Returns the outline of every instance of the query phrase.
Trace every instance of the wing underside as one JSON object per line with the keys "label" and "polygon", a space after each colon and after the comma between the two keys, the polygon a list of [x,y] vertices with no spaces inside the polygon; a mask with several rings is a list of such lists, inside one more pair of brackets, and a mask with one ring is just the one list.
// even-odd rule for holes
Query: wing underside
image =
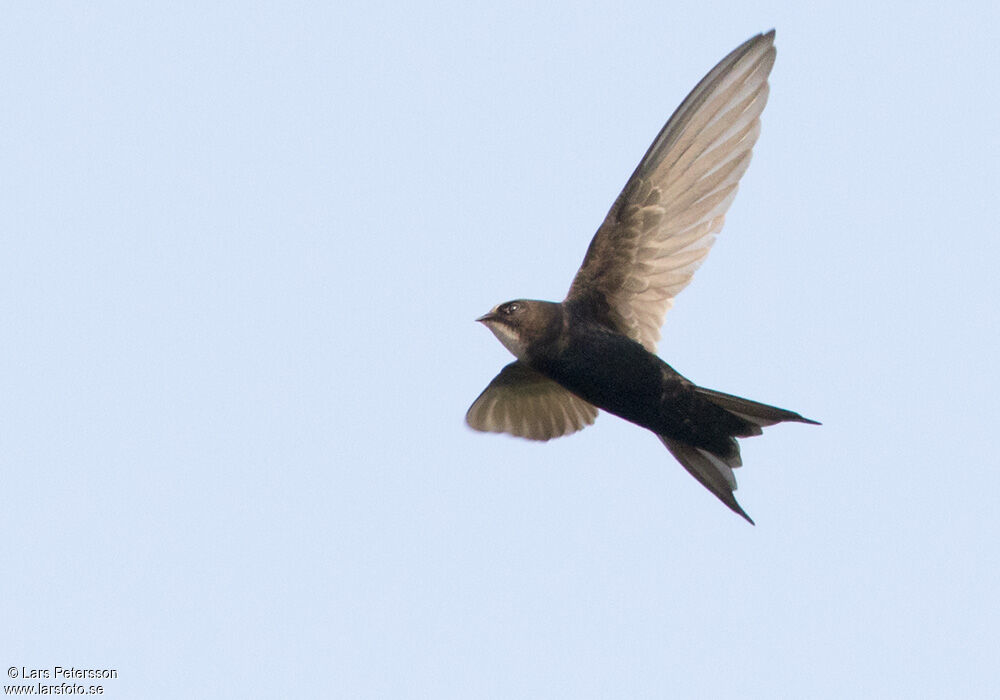
{"label": "wing underside", "polygon": [[723,59],[689,94],[658,135],[598,229],[566,298],[596,301],[593,308],[609,309],[606,322],[655,352],[664,315],[707,255],[751,159],[752,149],[760,132],[760,116],[768,97],[768,76],[775,60],[774,31],[750,39]]}
{"label": "wing underside", "polygon": [[576,432],[593,423],[599,410],[518,360],[505,366],[480,395],[468,410],[465,420],[469,426],[478,431],[505,433],[533,440],[544,441]]}

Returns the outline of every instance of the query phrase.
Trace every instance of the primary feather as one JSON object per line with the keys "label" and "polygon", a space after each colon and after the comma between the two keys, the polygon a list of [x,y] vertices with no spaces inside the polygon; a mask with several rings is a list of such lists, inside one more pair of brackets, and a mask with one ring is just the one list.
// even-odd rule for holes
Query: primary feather
{"label": "primary feather", "polygon": [[704,259],[721,228],[760,131],[759,117],[768,97],[768,76],[775,59],[774,30],[750,39],[723,59],[691,92],[662,129],[611,208],[592,241],[582,265],[571,286],[567,300],[590,296],[595,308],[607,308],[607,323],[655,352],[664,315]]}

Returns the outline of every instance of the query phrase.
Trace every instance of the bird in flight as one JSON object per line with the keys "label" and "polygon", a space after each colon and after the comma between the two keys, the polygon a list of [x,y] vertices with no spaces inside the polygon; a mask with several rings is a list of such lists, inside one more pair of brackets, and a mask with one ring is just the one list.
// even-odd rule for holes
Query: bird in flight
{"label": "bird in flight", "polygon": [[479,319],[517,359],[503,368],[470,407],[465,420],[474,430],[503,433],[543,441],[573,433],[594,422],[599,408],[654,432],[685,469],[732,510],[753,523],[733,495],[737,485],[732,470],[742,464],[737,439],[761,434],[764,427],[787,421],[818,424],[797,413],[694,385],[655,354],[664,315],[706,256],[723,223],[760,131],[760,116],[768,96],[768,77],[775,59],[774,30],[747,40],[723,59],[691,91],[658,134],[597,231],[563,302],[519,299],[498,305]]}

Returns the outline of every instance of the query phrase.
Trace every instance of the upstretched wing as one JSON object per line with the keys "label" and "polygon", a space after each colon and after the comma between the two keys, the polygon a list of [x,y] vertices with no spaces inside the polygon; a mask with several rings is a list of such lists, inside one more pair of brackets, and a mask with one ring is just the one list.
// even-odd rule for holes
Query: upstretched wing
{"label": "upstretched wing", "polygon": [[544,441],[578,431],[595,421],[598,409],[519,361],[515,361],[502,369],[470,407],[466,416],[466,423],[475,430],[490,432],[504,432],[527,439]]}
{"label": "upstretched wing", "polygon": [[736,193],[739,181],[748,166],[760,128],[759,118],[768,97],[768,76],[775,59],[774,30],[746,41],[716,65],[688,95],[657,136],[596,233],[567,297],[592,302],[595,308],[609,309],[609,323],[654,352],[663,318],[676,296],[687,284],[707,254]]}

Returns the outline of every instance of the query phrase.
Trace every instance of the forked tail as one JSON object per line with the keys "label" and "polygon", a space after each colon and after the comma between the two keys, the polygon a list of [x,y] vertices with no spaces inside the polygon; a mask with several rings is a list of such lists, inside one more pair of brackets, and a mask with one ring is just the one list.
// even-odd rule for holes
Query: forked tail
{"label": "forked tail", "polygon": [[[688,472],[732,510],[754,525],[754,522],[738,503],[733,494],[738,485],[732,470],[742,465],[738,447],[733,454],[723,456],[706,449],[660,435],[660,440]],[[701,387],[695,387],[696,392],[716,405],[746,421],[749,425],[748,429],[735,437],[746,437],[762,434],[762,428],[782,422],[798,422],[819,425],[817,421],[805,418],[798,413]]]}

